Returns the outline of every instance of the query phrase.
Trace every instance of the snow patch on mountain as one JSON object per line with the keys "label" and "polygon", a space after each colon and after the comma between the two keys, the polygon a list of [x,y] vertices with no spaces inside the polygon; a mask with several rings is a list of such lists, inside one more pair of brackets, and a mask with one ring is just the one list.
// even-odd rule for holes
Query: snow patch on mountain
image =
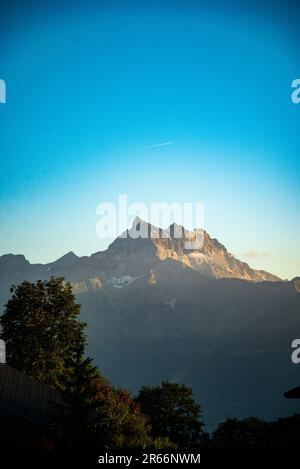
{"label": "snow patch on mountain", "polygon": [[166,305],[172,307],[170,308],[175,309],[176,304],[177,300],[177,298],[174,298],[169,301],[166,301],[165,303]]}
{"label": "snow patch on mountain", "polygon": [[112,287],[120,289],[125,287],[132,283],[143,276],[143,275],[135,277],[131,277],[130,275],[126,275],[118,278],[117,277],[113,277],[106,282],[111,285],[112,285]]}

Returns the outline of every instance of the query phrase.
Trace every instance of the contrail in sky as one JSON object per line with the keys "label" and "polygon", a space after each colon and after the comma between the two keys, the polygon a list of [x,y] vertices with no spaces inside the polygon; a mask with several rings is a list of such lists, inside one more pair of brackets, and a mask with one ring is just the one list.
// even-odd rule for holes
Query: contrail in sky
{"label": "contrail in sky", "polygon": [[159,143],[143,147],[146,149],[156,148],[159,147],[168,145],[173,144],[176,142],[174,141],[168,141],[160,143]]}

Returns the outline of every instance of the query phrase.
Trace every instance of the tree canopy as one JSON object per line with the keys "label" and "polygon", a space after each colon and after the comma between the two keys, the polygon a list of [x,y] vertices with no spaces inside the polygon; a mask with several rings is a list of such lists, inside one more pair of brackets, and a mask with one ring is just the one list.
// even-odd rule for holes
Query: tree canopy
{"label": "tree canopy", "polygon": [[9,364],[46,384],[52,385],[58,388],[63,388],[66,378],[72,371],[74,361],[78,359],[78,354],[83,356],[85,344],[84,324],[79,321],[80,306],[76,302],[69,282],[65,282],[63,278],[52,278],[46,281],[39,280],[35,283],[25,282],[11,288],[12,297],[6,304],[4,313],[0,320],[2,330],[1,337],[6,341],[7,360]]}
{"label": "tree canopy", "polygon": [[272,447],[274,444],[274,437],[277,433],[271,431],[272,429],[268,423],[256,417],[249,417],[240,421],[236,418],[229,418],[218,425],[212,436],[212,447],[220,449],[255,449]]}
{"label": "tree canopy", "polygon": [[136,401],[140,406],[143,414],[148,417],[151,425],[151,434],[153,438],[159,437],[166,437],[180,448],[185,448],[194,447],[200,444],[204,435],[203,430],[202,413],[202,409],[200,405],[196,403],[193,397],[192,389],[184,385],[164,381],[161,385],[152,387],[146,386],[142,387]]}

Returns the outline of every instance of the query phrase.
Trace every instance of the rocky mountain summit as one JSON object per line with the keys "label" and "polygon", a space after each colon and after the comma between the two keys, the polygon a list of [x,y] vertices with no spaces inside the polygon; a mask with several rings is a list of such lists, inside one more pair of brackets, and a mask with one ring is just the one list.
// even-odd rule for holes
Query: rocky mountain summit
{"label": "rocky mountain summit", "polygon": [[274,275],[262,270],[253,270],[248,264],[237,259],[231,254],[227,250],[217,239],[211,238],[206,231],[199,229],[192,231],[187,230],[183,227],[173,223],[168,230],[161,230],[139,219],[135,219],[132,229],[138,227],[137,231],[149,233],[148,239],[153,243],[156,248],[156,254],[160,260],[171,259],[181,262],[192,269],[214,278],[237,278],[250,281],[278,281],[280,279]]}

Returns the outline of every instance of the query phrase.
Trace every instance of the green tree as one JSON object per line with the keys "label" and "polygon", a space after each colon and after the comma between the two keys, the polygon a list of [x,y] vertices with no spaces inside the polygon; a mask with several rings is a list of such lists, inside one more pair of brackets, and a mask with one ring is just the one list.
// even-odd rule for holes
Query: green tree
{"label": "green tree", "polygon": [[150,431],[149,419],[142,414],[140,407],[135,401],[130,392],[123,389],[114,389],[107,381],[98,381],[97,408],[97,412],[100,418],[100,431],[99,435],[101,443],[105,446],[111,449],[118,449],[122,448],[129,449],[140,449],[151,448],[155,449],[170,448],[174,447],[167,438],[160,437],[152,438]]}
{"label": "green tree", "polygon": [[258,418],[254,417],[251,417],[241,420],[234,418],[229,418],[218,425],[212,436],[212,447],[219,449],[252,449],[269,448],[274,446],[274,438],[276,434],[272,434],[271,428],[269,424]]}
{"label": "green tree", "polygon": [[201,406],[197,404],[193,398],[192,389],[184,385],[167,382],[162,382],[161,386],[150,387],[146,386],[142,387],[135,401],[140,405],[142,413],[148,417],[151,425],[151,434],[154,439],[160,437],[166,437],[179,448],[187,448],[196,446],[200,444],[204,437]]}
{"label": "green tree", "polygon": [[98,381],[103,379],[98,370],[92,364],[92,360],[89,358],[83,358],[83,356],[78,354],[78,358],[73,363],[69,370],[69,373],[61,378],[61,382],[63,383],[64,391],[63,393],[64,403],[61,407],[61,421],[66,428],[72,429],[73,432],[78,432],[90,425],[90,423],[97,424],[99,419],[96,413],[96,386]]}
{"label": "green tree", "polygon": [[83,358],[85,344],[84,323],[79,322],[80,305],[76,304],[70,283],[64,281],[64,278],[52,278],[46,282],[40,280],[35,283],[24,282],[18,286],[11,286],[12,298],[7,302],[4,313],[0,320],[2,330],[1,337],[6,341],[7,360],[9,364],[44,383],[54,386],[58,389],[64,390],[68,376],[74,375],[74,364]]}

